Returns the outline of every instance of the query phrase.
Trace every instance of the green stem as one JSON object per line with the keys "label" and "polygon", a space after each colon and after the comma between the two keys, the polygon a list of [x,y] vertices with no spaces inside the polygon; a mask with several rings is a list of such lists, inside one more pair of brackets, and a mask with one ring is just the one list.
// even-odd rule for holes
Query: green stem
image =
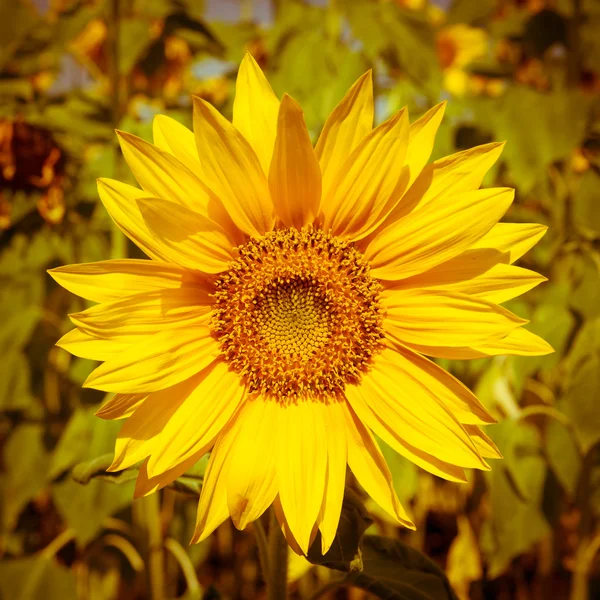
{"label": "green stem", "polygon": [[[108,7],[109,13],[107,21],[108,25],[107,33],[109,49],[109,66],[110,92],[112,100],[112,128],[118,128],[121,116],[121,80],[119,64],[120,60],[119,36],[120,32],[120,0],[110,0]],[[111,233],[111,258],[124,258],[127,253],[127,244],[125,236],[114,222],[112,222]],[[121,157],[118,144],[115,138],[114,149],[114,177],[118,178],[121,170]]]}
{"label": "green stem", "polygon": [[287,578],[288,556],[288,547],[287,542],[281,531],[279,523],[275,515],[275,511],[271,507],[271,518],[268,537],[268,566],[267,587],[267,600],[286,600],[287,596]]}
{"label": "green stem", "polygon": [[268,541],[265,529],[260,518],[253,522],[254,533],[257,544],[260,566],[264,581],[268,581],[269,575],[269,570]]}
{"label": "green stem", "polygon": [[134,505],[136,509],[136,515],[140,524],[145,530],[146,534],[147,574],[151,600],[165,600],[165,585],[164,552],[160,511],[159,493],[157,492],[145,497],[138,499]]}

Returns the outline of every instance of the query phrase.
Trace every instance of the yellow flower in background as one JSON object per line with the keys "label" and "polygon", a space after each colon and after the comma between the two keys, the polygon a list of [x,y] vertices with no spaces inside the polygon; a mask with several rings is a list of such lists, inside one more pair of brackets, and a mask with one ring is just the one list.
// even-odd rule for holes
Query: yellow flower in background
{"label": "yellow flower in background", "polygon": [[392,486],[392,477],[373,434],[429,472],[452,481],[466,481],[464,468],[490,469],[486,459],[500,457],[497,449],[479,427],[495,421],[466,387],[426,357],[471,358],[501,354],[537,355],[552,352],[546,343],[522,327],[526,322],[499,305],[541,283],[544,277],[511,264],[539,240],[546,228],[542,225],[497,223],[513,201],[512,189],[477,189],[502,150],[502,144],[488,144],[427,164],[445,107],[440,103],[411,125],[405,108],[374,129],[371,73],[361,76],[332,113],[313,149],[300,106],[286,94],[280,103],[255,61],[247,54],[238,74],[232,124],[203,99],[194,99],[194,133],[164,115],[154,120],[154,145],[120,131],[122,152],[142,189],[109,179],[99,180],[99,194],[113,220],[152,260],[121,259],[54,269],[50,273],[63,287],[98,304],[70,317],[77,327],[57,343],[79,357],[103,361],[84,386],[116,394],[97,413],[105,419],[127,419],[117,440],[112,472],[142,462],[135,495],[150,494],[184,473],[206,452],[211,452],[200,500],[194,542],[204,539],[229,516],[240,530],[273,505],[287,540],[298,553],[305,553],[319,530],[324,552],[331,546],[340,517],[347,465],[367,493],[400,524],[413,527]]}
{"label": "yellow flower in background", "polygon": [[464,95],[469,87],[469,74],[466,70],[467,66],[475,61],[484,57],[488,50],[488,33],[482,29],[460,23],[442,28],[438,33],[436,44],[439,63],[443,73],[444,86],[451,94],[459,96]]}

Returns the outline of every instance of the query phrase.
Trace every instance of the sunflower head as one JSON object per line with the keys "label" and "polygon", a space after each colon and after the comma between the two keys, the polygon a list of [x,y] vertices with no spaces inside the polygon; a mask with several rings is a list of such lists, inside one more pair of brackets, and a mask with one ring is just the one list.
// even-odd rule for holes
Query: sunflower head
{"label": "sunflower head", "polygon": [[453,481],[465,481],[464,468],[489,469],[487,460],[501,455],[480,427],[495,421],[474,395],[428,357],[459,359],[506,354],[545,354],[550,346],[522,327],[526,323],[500,305],[533,287],[545,278],[512,264],[545,233],[542,225],[497,223],[512,202],[512,189],[478,189],[484,176],[501,152],[501,143],[482,146],[427,164],[445,105],[437,105],[411,124],[405,109],[374,128],[371,73],[357,80],[329,117],[313,147],[300,106],[290,97],[277,98],[255,61],[248,54],[239,69],[232,124],[202,98],[194,100],[194,133],[166,116],[155,117],[153,144],[120,131],[121,147],[140,187],[105,179],[99,181],[99,195],[118,227],[149,256],[148,260],[120,259],[54,269],[50,274],[66,288],[98,305],[70,316],[76,327],[57,343],[75,355],[102,361],[84,385],[114,394],[97,413],[105,419],[127,418],[117,440],[112,471],[142,462],[135,495],[150,494],[180,476],[207,452],[211,453],[200,500],[194,541],[201,541],[229,516],[242,529],[272,505],[288,542],[296,552],[305,554],[319,531],[323,552],[331,546],[339,520],[348,473],[401,525],[414,527],[397,497],[376,436],[429,472]]}

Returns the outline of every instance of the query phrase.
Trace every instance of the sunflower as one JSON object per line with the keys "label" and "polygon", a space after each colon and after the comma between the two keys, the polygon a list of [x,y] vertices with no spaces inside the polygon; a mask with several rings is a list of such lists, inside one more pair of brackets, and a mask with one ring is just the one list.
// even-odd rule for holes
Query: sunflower
{"label": "sunflower", "polygon": [[414,528],[398,499],[375,435],[428,472],[452,481],[465,481],[465,468],[490,469],[486,460],[501,455],[480,427],[495,420],[468,389],[426,356],[459,359],[505,354],[536,355],[552,351],[546,343],[522,327],[526,322],[499,305],[545,280],[542,276],[511,264],[539,240],[546,230],[542,225],[497,223],[513,200],[513,189],[478,189],[485,174],[501,153],[502,144],[488,144],[427,164],[445,106],[440,103],[411,125],[404,109],[374,129],[371,73],[361,76],[334,110],[313,149],[300,106],[286,94],[280,103],[255,61],[247,54],[239,69],[232,124],[203,99],[194,98],[194,133],[164,115],[154,120],[154,145],[119,131],[122,152],[141,188],[100,178],[99,195],[115,223],[151,260],[120,259],[56,268],[50,273],[65,289],[99,304],[70,316],[76,327],[57,343],[76,356],[102,361],[83,385],[115,394],[96,414],[105,419],[127,419],[117,439],[112,472],[142,462],[135,496],[147,495],[175,480],[210,450],[193,541],[201,541],[229,517],[242,530],[272,505],[290,546],[304,554],[320,530],[323,552],[330,548],[339,521],[348,466],[361,487],[399,523]]}

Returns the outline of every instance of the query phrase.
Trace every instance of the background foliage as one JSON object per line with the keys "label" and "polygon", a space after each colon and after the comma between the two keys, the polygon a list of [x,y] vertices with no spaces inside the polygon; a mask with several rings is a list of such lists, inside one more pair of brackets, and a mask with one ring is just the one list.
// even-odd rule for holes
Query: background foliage
{"label": "background foliage", "polygon": [[[93,365],[53,346],[70,327],[66,314],[83,309],[86,303],[54,285],[45,270],[56,265],[140,254],[114,230],[96,194],[96,177],[129,178],[120,159],[113,130],[119,128],[150,139],[152,116],[164,112],[191,126],[191,93],[204,96],[230,117],[236,69],[245,50],[261,63],[278,94],[288,92],[304,106],[308,127],[314,136],[345,91],[367,68],[374,68],[377,122],[406,104],[413,119],[442,99],[450,100],[433,158],[492,140],[508,140],[504,155],[485,183],[516,187],[518,196],[506,220],[545,223],[550,228],[543,241],[521,260],[550,279],[509,307],[532,322],[530,328],[553,344],[556,354],[536,358],[503,357],[445,364],[470,387],[502,422],[488,429],[506,458],[489,473],[471,473],[469,484],[457,485],[436,479],[386,449],[399,495],[419,526],[414,534],[396,528],[368,501],[369,518],[353,499],[347,500],[340,536],[369,528],[363,542],[363,572],[344,575],[291,556],[290,578],[293,597],[308,598],[324,584],[324,598],[382,597],[421,600],[453,597],[437,568],[444,567],[459,599],[583,599],[600,597],[600,409],[600,3],[594,0],[342,0],[320,1],[72,0],[0,1],[0,366],[0,599],[124,599],[150,597],[149,589],[163,589],[166,598],[256,598],[264,594],[253,535],[225,524],[206,542],[188,548],[204,462],[159,495],[132,502],[134,471],[105,475],[118,426],[92,416],[103,395],[80,387]],[[329,566],[348,567],[348,556],[329,557]],[[404,543],[386,546],[374,535],[383,533]],[[410,548],[424,551],[433,561],[425,563]]]}

